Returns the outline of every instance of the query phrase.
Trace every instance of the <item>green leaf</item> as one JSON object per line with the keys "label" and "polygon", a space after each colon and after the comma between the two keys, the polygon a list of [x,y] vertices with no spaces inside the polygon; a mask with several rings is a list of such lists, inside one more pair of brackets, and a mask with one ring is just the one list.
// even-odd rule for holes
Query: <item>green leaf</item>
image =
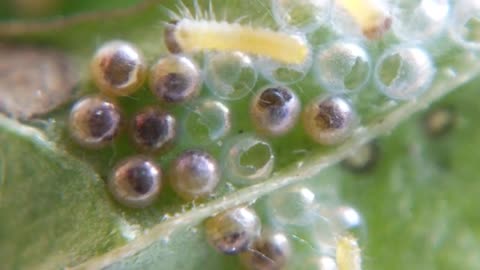
{"label": "green leaf", "polygon": [[0,226],[0,250],[2,265],[5,269],[14,269],[37,268],[50,269],[79,262],[108,250],[113,246],[124,242],[118,229],[122,222],[121,218],[115,215],[115,209],[107,197],[103,182],[87,164],[65,153],[46,140],[45,136],[36,130],[0,116],[0,139],[1,143],[0,154],[0,215],[2,219]]}

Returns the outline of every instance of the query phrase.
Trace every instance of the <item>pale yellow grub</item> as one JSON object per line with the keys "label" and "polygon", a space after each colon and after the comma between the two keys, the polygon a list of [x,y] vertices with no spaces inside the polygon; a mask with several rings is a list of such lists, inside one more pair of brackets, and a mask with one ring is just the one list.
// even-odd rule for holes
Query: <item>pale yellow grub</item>
{"label": "pale yellow grub", "polygon": [[337,266],[338,270],[361,270],[361,253],[360,249],[358,245],[357,239],[349,235],[341,236],[337,241],[336,254],[336,258]]}
{"label": "pale yellow grub", "polygon": [[309,49],[306,43],[301,37],[286,33],[240,25],[241,24],[230,24],[225,22],[197,21],[188,19],[184,19],[177,22],[174,29],[173,36],[175,41],[183,52],[191,52],[207,50],[227,51],[231,52],[238,51],[265,57],[287,64],[302,64],[307,58],[309,53]]}
{"label": "pale yellow grub", "polygon": [[364,35],[368,38],[373,39],[381,37],[383,33],[389,30],[391,26],[391,17],[388,13],[383,5],[377,0],[337,0],[337,4],[349,13],[360,27]]}

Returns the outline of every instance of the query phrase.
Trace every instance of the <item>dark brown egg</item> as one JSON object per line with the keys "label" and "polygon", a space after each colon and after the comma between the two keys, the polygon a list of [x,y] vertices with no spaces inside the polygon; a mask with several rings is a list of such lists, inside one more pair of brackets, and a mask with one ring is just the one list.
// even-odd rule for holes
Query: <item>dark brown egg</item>
{"label": "dark brown egg", "polygon": [[155,163],[155,162],[145,157],[136,156],[136,157],[129,158],[121,162],[116,166],[111,175],[108,182],[108,186],[112,194],[117,201],[126,206],[136,208],[142,208],[151,205],[158,196],[161,190],[162,184],[162,173],[160,168]]}
{"label": "dark brown egg", "polygon": [[124,41],[112,41],[107,43],[106,43],[98,49],[91,63],[91,73],[94,81],[98,88],[103,92],[110,95],[123,96],[131,94],[139,89],[142,85],[146,77],[146,64],[143,55],[136,47],[129,43]]}
{"label": "dark brown egg", "polygon": [[257,130],[261,133],[272,136],[277,136],[282,135],[291,130],[296,123],[301,109],[300,101],[294,92],[289,88],[281,86],[270,86],[263,89],[261,89],[253,99],[250,110],[251,118]]}
{"label": "dark brown egg", "polygon": [[316,142],[320,144],[331,145],[337,144],[342,142],[353,133],[353,131],[358,121],[357,114],[349,101],[340,96],[324,96],[318,98],[309,104],[305,109],[303,113],[303,122],[306,133]]}
{"label": "dark brown egg", "polygon": [[154,108],[147,108],[134,116],[132,125],[134,142],[142,149],[146,151],[156,151],[164,149],[171,145],[175,139],[176,133],[176,119],[170,114]]}
{"label": "dark brown egg", "polygon": [[201,84],[200,72],[195,64],[189,59],[183,56],[171,55],[161,59],[152,67],[150,77],[150,89],[154,95],[158,97],[162,102],[169,103],[179,103],[187,101],[198,95],[200,90]]}
{"label": "dark brown egg", "polygon": [[230,209],[213,217],[208,219],[205,224],[206,236],[210,244],[218,251],[225,254],[230,255],[238,254],[250,248],[250,247],[260,234],[261,224],[258,216],[252,209],[245,207],[240,207],[238,208]]}
{"label": "dark brown egg", "polygon": [[91,96],[79,100],[73,107],[70,114],[69,123],[70,134],[78,143],[90,148],[98,148],[106,145],[112,142],[119,132],[121,121],[121,114],[119,109],[115,102],[107,98],[99,96]]}

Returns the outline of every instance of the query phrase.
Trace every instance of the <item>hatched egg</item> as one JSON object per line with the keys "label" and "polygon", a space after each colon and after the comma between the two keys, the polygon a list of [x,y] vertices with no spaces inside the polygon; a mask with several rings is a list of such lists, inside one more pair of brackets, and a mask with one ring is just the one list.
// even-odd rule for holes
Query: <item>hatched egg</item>
{"label": "hatched egg", "polygon": [[332,4],[332,0],[272,0],[271,3],[273,17],[278,25],[283,28],[290,29],[297,29],[306,32],[313,32],[321,26],[329,21]]}
{"label": "hatched egg", "polygon": [[231,113],[229,108],[221,102],[209,99],[205,99],[195,103],[188,109],[183,122],[183,128],[185,133],[191,141],[197,144],[204,144],[202,145],[210,144],[219,140],[228,135],[231,129]]}
{"label": "hatched egg", "polygon": [[217,52],[208,54],[205,63],[205,83],[212,93],[217,97],[224,100],[237,100],[243,98],[251,92],[257,81],[258,73],[250,57],[243,53],[239,52]]}
{"label": "hatched egg", "polygon": [[417,47],[401,46],[389,50],[384,53],[377,62],[374,74],[375,81],[379,90],[388,97],[398,100],[407,100],[415,98],[421,95],[430,87],[435,76],[435,67],[433,62],[428,53],[422,49]]}
{"label": "hatched egg", "polygon": [[452,6],[453,6],[452,10],[450,26],[450,35],[452,36],[453,40],[465,48],[476,50],[480,50],[480,2],[472,0],[456,0],[451,2]]}
{"label": "hatched egg", "polygon": [[417,1],[399,0],[394,3],[394,14],[395,18],[393,21],[392,28],[397,37],[403,40],[410,42],[414,41],[419,42],[426,42],[434,40],[444,31],[449,19],[450,9],[450,0],[423,0]]}
{"label": "hatched egg", "polygon": [[364,88],[369,81],[372,68],[370,58],[366,50],[356,42],[351,41],[337,40],[320,48],[314,60],[314,65],[315,77],[318,83],[324,87],[329,91],[335,93],[351,93],[356,92]]}
{"label": "hatched egg", "polygon": [[226,177],[233,183],[241,185],[250,185],[266,179],[270,176],[273,170],[275,162],[275,157],[271,145],[267,142],[249,134],[242,134],[229,140],[224,147],[224,150],[222,158],[223,162],[222,166],[224,170]]}
{"label": "hatched egg", "polygon": [[279,223],[280,225],[295,226],[305,226],[313,223],[318,216],[316,212],[317,209],[315,195],[310,189],[303,186],[295,186],[280,190],[270,195],[266,200],[270,210],[268,212],[274,221]]}

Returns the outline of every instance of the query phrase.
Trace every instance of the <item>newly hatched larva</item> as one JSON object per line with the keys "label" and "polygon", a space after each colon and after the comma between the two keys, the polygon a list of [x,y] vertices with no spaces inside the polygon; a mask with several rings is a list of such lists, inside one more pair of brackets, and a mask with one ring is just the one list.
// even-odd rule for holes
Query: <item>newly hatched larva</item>
{"label": "newly hatched larva", "polygon": [[89,96],[78,101],[73,107],[70,114],[69,121],[70,134],[77,142],[84,146],[92,148],[98,148],[109,144],[118,135],[121,123],[121,113],[119,108],[115,102],[111,99],[99,96]]}
{"label": "newly hatched larva", "polygon": [[202,20],[195,20],[186,18],[167,24],[165,31],[165,39],[167,47],[171,53],[183,53],[212,50],[216,51],[233,52],[238,51],[272,59],[282,63],[296,65],[306,62],[309,55],[309,48],[306,41],[301,37],[296,35],[283,32],[278,32],[267,29],[255,28],[234,23],[221,22]]}
{"label": "newly hatched larva", "polygon": [[391,16],[387,10],[384,5],[377,0],[336,0],[336,3],[343,9],[353,18],[360,28],[365,36],[370,39],[376,39],[382,37],[384,33],[390,29],[392,24],[392,20]]}
{"label": "newly hatched larva", "polygon": [[144,157],[132,157],[120,162],[113,171],[108,181],[108,186],[115,199],[121,203],[129,207],[140,208],[148,206],[157,198],[161,190],[162,184],[162,173],[160,167],[157,166],[154,161]]}
{"label": "newly hatched larva", "polygon": [[170,182],[174,190],[184,199],[189,200],[205,197],[211,194],[217,186],[220,180],[220,171],[216,161],[209,153],[199,150],[187,150],[180,155],[172,164],[170,172]]}
{"label": "newly hatched larva", "polygon": [[106,43],[99,48],[92,60],[91,67],[92,78],[99,89],[103,92],[111,95],[120,96],[124,96],[133,93],[141,87],[146,77],[146,64],[142,52],[133,45],[124,41],[112,41]]}
{"label": "newly hatched larva", "polygon": [[339,237],[337,240],[336,251],[336,258],[337,266],[338,270],[361,270],[361,251],[355,238],[349,235]]}
{"label": "newly hatched larva", "polygon": [[271,232],[263,232],[260,238],[256,241],[254,243],[250,249],[241,254],[241,259],[246,268],[253,270],[277,270],[284,269],[292,253],[291,246],[289,241],[285,234],[278,232]]}
{"label": "newly hatched larva", "polygon": [[252,101],[250,112],[251,118],[257,130],[269,136],[279,136],[284,134],[291,130],[296,123],[301,109],[300,101],[296,94],[290,88],[279,86],[269,86],[260,90],[255,96]]}
{"label": "newly hatched larva", "polygon": [[246,207],[241,207],[228,210],[213,217],[208,219],[205,224],[205,228],[206,238],[213,247],[220,252],[229,255],[239,254],[249,249],[260,234],[261,226],[260,220],[254,210]]}
{"label": "newly hatched larva", "polygon": [[176,134],[176,119],[170,114],[154,108],[148,108],[135,115],[132,125],[133,140],[141,149],[148,151],[155,151],[163,149],[171,145],[175,138]]}

